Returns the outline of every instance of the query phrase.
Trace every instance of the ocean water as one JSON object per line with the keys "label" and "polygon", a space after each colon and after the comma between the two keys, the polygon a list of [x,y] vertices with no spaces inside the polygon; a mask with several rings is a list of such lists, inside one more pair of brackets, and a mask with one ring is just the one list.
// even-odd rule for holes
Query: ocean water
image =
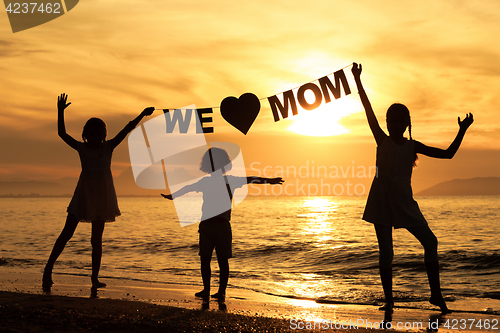
{"label": "ocean water", "polygon": [[[232,211],[233,257],[230,261],[229,296],[231,288],[244,288],[274,295],[323,301],[370,304],[382,301],[383,295],[378,273],[378,248],[373,225],[361,220],[366,197],[248,197]],[[453,302],[472,300],[500,314],[500,285],[500,201],[498,196],[470,197],[416,197],[421,209],[438,239],[443,293],[453,309]],[[197,224],[185,227],[178,225],[173,202],[160,198],[118,198],[122,214],[116,222],[105,224],[101,277],[200,285]],[[0,203],[0,267],[15,272],[42,272],[53,245],[65,222],[67,206],[71,198],[1,198]],[[394,287],[396,302],[409,303],[424,308],[430,294],[423,262],[423,248],[405,229],[394,230]],[[91,268],[90,223],[80,223],[74,236],[54,267],[54,274],[90,275]],[[213,286],[217,283],[217,264],[214,256],[212,264]]]}

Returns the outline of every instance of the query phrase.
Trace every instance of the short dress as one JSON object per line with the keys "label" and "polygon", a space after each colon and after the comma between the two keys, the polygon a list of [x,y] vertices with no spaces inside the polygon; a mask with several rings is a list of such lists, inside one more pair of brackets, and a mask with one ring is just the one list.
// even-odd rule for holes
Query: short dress
{"label": "short dress", "polygon": [[382,143],[377,147],[377,174],[374,179],[369,193],[363,216],[363,220],[376,224],[391,226],[395,228],[408,228],[428,225],[427,222],[422,214],[416,201],[414,200],[411,185],[411,178],[415,156],[415,140],[407,140],[403,145],[397,145],[390,137],[386,137]]}
{"label": "short dress", "polygon": [[111,171],[110,167],[113,148],[109,141],[104,141],[100,147],[96,148],[89,147],[86,143],[78,142],[76,149],[79,153],[82,169],[73,197],[67,209],[67,212],[76,216],[82,222],[101,221],[110,222],[115,221],[115,217],[120,215]]}

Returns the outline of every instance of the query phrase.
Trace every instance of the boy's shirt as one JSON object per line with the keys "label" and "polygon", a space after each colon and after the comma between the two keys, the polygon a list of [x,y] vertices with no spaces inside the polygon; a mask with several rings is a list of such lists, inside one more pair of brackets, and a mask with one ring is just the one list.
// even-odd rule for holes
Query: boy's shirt
{"label": "boy's shirt", "polygon": [[220,172],[211,173],[211,176],[204,177],[197,182],[191,185],[194,191],[203,193],[202,215],[201,220],[203,221],[213,217],[220,217],[229,221],[231,217],[232,200],[235,190],[247,184],[247,178],[228,175],[229,176],[225,176]]}

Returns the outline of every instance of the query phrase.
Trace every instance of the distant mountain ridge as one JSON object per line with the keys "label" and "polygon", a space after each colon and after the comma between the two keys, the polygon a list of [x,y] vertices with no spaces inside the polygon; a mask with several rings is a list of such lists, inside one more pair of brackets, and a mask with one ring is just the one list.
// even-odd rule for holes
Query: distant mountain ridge
{"label": "distant mountain ridge", "polygon": [[[19,179],[15,180],[0,180],[0,196],[28,196],[32,195],[45,196],[72,196],[79,178],[67,177],[61,179],[48,181]],[[439,183],[429,188],[415,193],[418,196],[439,196],[494,195],[500,195],[500,177],[480,177],[468,179],[455,179]],[[118,176],[114,178],[115,187],[118,196],[157,196],[161,193],[169,193],[169,189],[161,190],[149,190],[138,187],[135,183],[131,168],[128,168]]]}
{"label": "distant mountain ridge", "polygon": [[425,196],[442,196],[483,195],[500,195],[500,177],[476,177],[478,178],[462,179],[455,179],[439,183],[431,187],[416,193],[416,195]]}
{"label": "distant mountain ridge", "polygon": [[[5,196],[14,195],[12,196],[23,195],[39,195],[44,196],[67,195],[71,194],[72,190],[64,182],[62,178],[61,180],[57,181],[50,181],[28,180],[18,180],[0,181],[0,195]],[[76,184],[75,180],[73,187],[73,192]]]}
{"label": "distant mountain ridge", "polygon": [[[78,182],[78,178],[72,177],[67,177],[56,180],[29,180],[25,179],[5,180],[0,180],[0,196],[72,196]],[[126,169],[118,176],[114,177],[115,190],[118,196],[159,196],[159,193],[169,193],[169,190],[149,190],[138,187],[135,183],[131,167]]]}

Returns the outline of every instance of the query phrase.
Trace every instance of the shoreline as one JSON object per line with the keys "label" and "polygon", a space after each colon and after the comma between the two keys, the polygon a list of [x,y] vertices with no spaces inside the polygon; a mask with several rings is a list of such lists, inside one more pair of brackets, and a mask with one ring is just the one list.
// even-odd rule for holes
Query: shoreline
{"label": "shoreline", "polygon": [[[31,317],[35,317],[40,329],[48,329],[45,319],[38,318],[44,310],[44,317],[51,317],[55,323],[60,322],[63,315],[74,317],[71,321],[78,325],[69,330],[89,330],[82,327],[91,321],[101,331],[123,331],[129,324],[135,327],[134,332],[149,331],[156,329],[171,332],[182,332],[181,327],[188,328],[185,332],[217,332],[221,331],[242,332],[278,332],[299,331],[316,332],[306,328],[314,324],[324,323],[319,331],[361,331],[381,332],[385,314],[374,305],[342,304],[319,303],[315,301],[275,296],[237,288],[228,287],[228,294],[222,312],[219,302],[211,301],[207,304],[193,296],[202,286],[138,281],[122,279],[101,278],[102,282],[107,283],[107,288],[99,289],[95,295],[91,292],[89,276],[54,274],[53,278],[55,283],[50,294],[44,293],[41,287],[41,274],[8,272],[4,266],[0,271],[0,307],[5,315],[0,315],[3,323],[5,318],[15,333],[17,325],[24,325],[23,319],[29,312]],[[407,306],[400,306],[395,309],[392,315],[392,331],[420,332],[440,318],[442,325],[463,319],[496,321],[500,320],[500,315],[496,314],[465,312],[456,312],[443,316],[438,311]],[[136,307],[144,310],[146,314],[142,316],[132,316]],[[456,332],[456,329],[447,329],[441,326],[439,332]],[[176,326],[179,315],[182,319],[182,327]],[[485,329],[471,328],[466,331],[486,331]],[[117,320],[117,311],[124,314]],[[495,331],[500,329],[500,322]],[[159,319],[153,323],[152,318]],[[61,331],[67,331],[60,326]]]}

